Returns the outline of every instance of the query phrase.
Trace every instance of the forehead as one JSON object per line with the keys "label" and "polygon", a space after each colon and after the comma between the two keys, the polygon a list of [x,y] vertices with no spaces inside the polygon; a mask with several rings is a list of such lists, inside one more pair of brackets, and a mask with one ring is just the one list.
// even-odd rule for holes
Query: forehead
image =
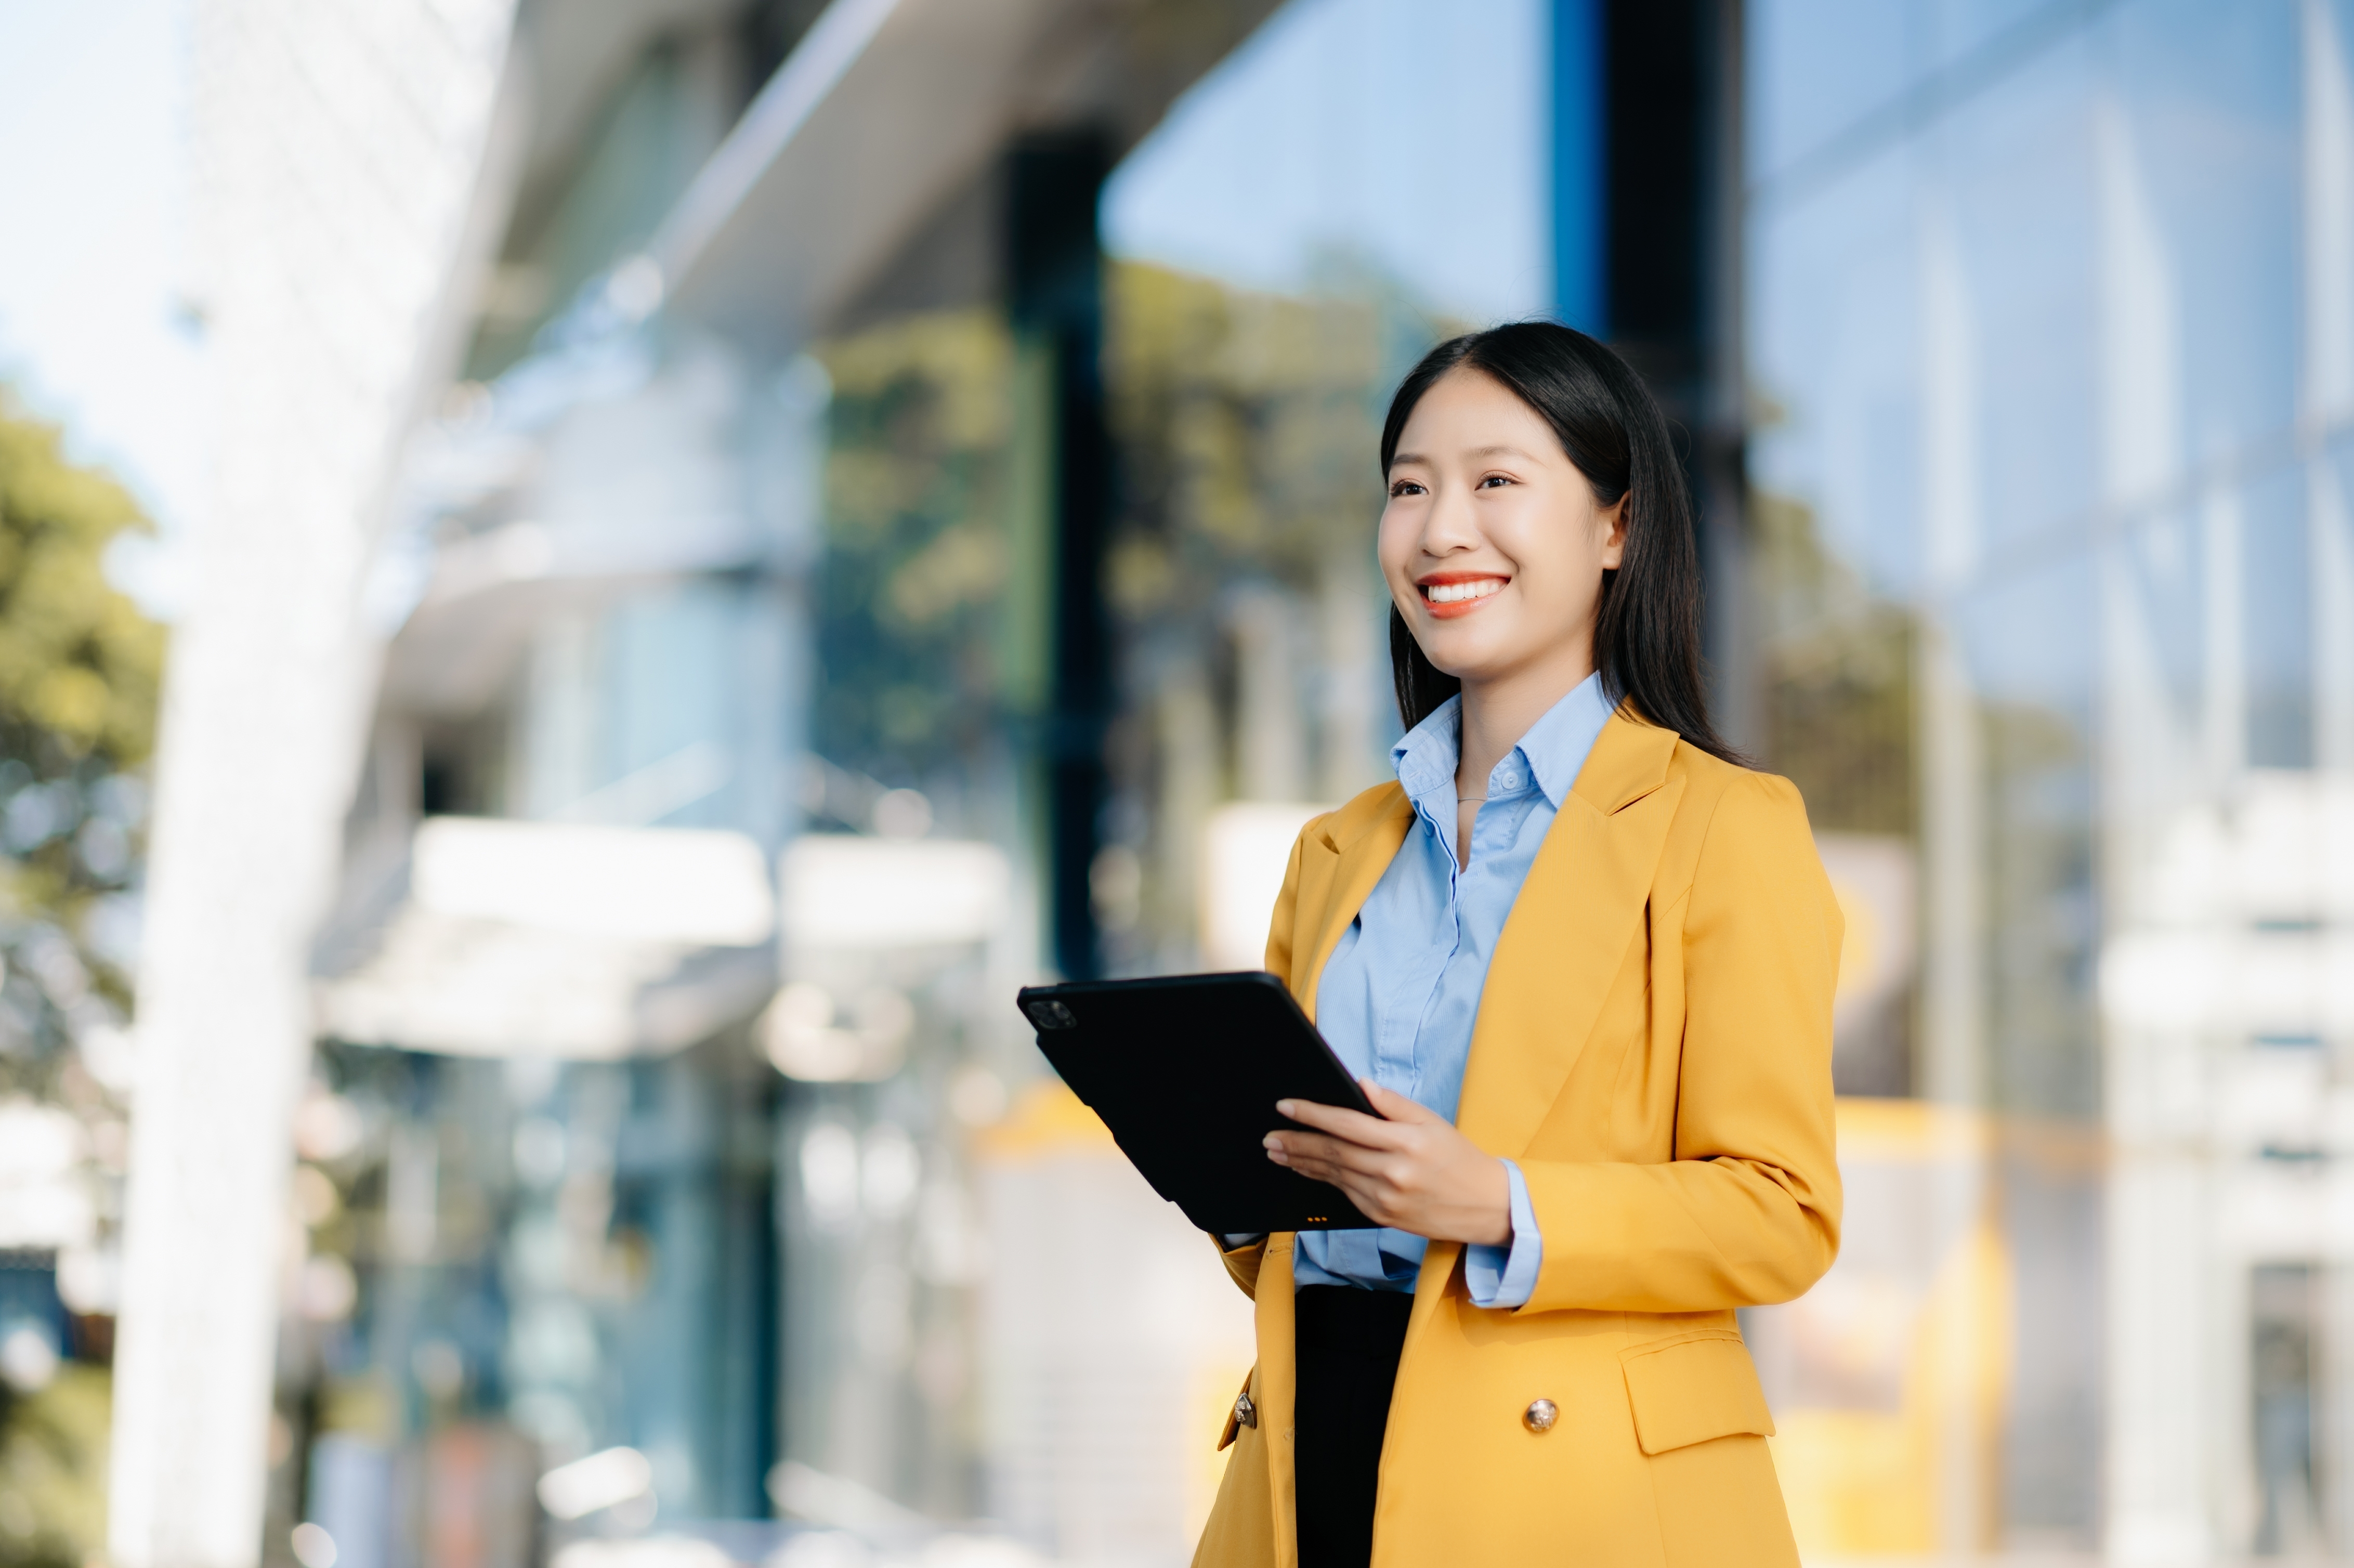
{"label": "forehead", "polygon": [[1497,446],[1510,447],[1540,461],[1557,456],[1558,442],[1543,418],[1513,392],[1483,370],[1459,366],[1433,384],[1408,417],[1398,443],[1398,460],[1441,461]]}

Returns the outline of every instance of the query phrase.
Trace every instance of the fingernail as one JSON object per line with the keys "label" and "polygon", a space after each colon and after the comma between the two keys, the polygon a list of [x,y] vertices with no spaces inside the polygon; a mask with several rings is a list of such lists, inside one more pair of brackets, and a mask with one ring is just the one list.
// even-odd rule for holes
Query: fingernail
{"label": "fingernail", "polygon": [[1278,1135],[1271,1133],[1263,1138],[1263,1146],[1271,1150],[1280,1149],[1281,1145]]}
{"label": "fingernail", "polygon": [[1283,1099],[1276,1102],[1276,1107],[1280,1115],[1289,1117],[1293,1114],[1295,1104],[1292,1100]]}

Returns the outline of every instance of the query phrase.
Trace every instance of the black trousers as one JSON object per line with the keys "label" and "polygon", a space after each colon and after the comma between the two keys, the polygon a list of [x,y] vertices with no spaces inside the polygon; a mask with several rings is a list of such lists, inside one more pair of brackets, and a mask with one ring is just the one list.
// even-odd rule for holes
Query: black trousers
{"label": "black trousers", "polygon": [[1370,1559],[1380,1458],[1398,1362],[1414,1299],[1412,1294],[1331,1286],[1304,1286],[1295,1296],[1295,1478],[1300,1568],[1364,1568]]}

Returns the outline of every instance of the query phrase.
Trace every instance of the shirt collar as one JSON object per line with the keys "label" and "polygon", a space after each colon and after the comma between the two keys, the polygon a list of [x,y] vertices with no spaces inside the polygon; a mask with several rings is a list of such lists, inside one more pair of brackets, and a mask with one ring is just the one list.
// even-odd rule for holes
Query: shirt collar
{"label": "shirt collar", "polygon": [[1392,763],[1404,789],[1419,805],[1425,796],[1442,789],[1451,793],[1459,759],[1460,694],[1450,697],[1400,739],[1392,748]]}
{"label": "shirt collar", "polygon": [[[1612,711],[1596,673],[1590,674],[1537,720],[1504,760],[1519,756],[1554,810],[1560,810]],[[1460,756],[1460,695],[1450,697],[1393,747],[1392,761],[1402,786],[1419,807],[1426,795],[1443,789],[1451,797]]]}
{"label": "shirt collar", "polygon": [[1598,672],[1590,674],[1534,723],[1517,746],[1553,807],[1558,811],[1569,795],[1596,739],[1612,716],[1612,706],[1604,695]]}

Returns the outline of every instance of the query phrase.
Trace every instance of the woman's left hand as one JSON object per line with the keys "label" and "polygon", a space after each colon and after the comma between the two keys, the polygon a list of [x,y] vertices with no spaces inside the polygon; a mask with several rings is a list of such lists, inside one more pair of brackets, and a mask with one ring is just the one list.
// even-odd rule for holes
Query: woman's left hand
{"label": "woman's left hand", "polygon": [[1429,1238],[1501,1245],[1511,1240],[1510,1181],[1503,1161],[1480,1150],[1449,1121],[1406,1097],[1363,1078],[1361,1086],[1381,1118],[1305,1101],[1279,1100],[1278,1113],[1316,1131],[1271,1131],[1264,1140],[1271,1160],[1341,1189],[1363,1214],[1377,1224]]}

